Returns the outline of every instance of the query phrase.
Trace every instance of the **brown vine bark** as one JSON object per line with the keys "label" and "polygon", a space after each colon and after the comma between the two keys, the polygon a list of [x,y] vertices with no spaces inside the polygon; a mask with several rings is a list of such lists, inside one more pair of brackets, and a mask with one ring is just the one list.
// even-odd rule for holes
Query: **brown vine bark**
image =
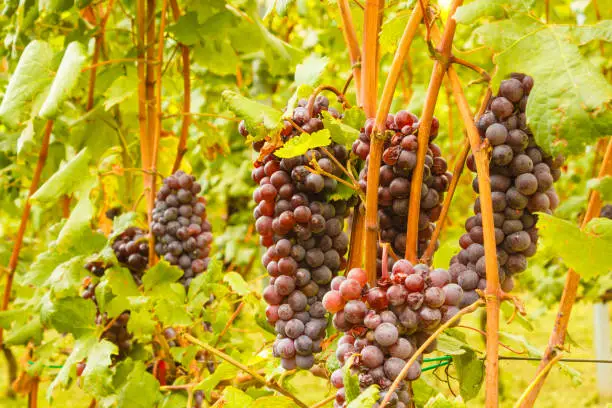
{"label": "brown vine bark", "polygon": [[456,27],[456,22],[453,17],[455,11],[462,4],[462,0],[454,0],[451,4],[443,35],[438,47],[439,56],[434,65],[427,91],[419,126],[418,135],[417,162],[412,178],[410,194],[407,226],[406,253],[405,258],[412,262],[417,262],[418,228],[423,171],[435,107],[444,75],[450,62],[451,50]]}
{"label": "brown vine bark", "polygon": [[[362,86],[362,91],[363,105],[366,117],[373,118],[376,112],[377,96],[378,50],[379,14],[380,4],[381,0],[368,0],[365,5],[364,28],[363,55]],[[377,196],[376,189],[369,189],[366,198],[365,223],[365,245],[364,249],[365,257],[365,266],[370,284],[374,284],[376,280],[376,257],[377,229]],[[376,150],[372,145],[370,155],[370,162],[376,163]],[[369,184],[374,181],[370,180]]]}
{"label": "brown vine bark", "polygon": [[[548,372],[547,368],[557,355],[558,350],[562,348],[564,344],[572,309],[575,302],[578,288],[580,280],[580,276],[577,272],[570,268],[567,273],[565,284],[557,315],[548,344],[540,364],[536,373],[536,378],[541,377],[541,380],[537,382],[526,396],[520,406],[522,408],[532,407],[537,399],[538,395],[544,384]],[[586,212],[581,224],[581,228],[585,227],[591,219],[597,216],[601,210],[602,201],[598,191],[592,190],[590,196]],[[608,142],[605,154],[600,169],[598,176],[601,177],[612,175],[612,137]]]}
{"label": "brown vine bark", "polygon": [[[191,115],[189,115],[191,108],[191,89],[190,66],[190,60],[189,49],[186,45],[179,43],[181,49],[182,59],[183,93],[184,94],[182,111],[183,113],[183,119],[179,142],[177,148],[177,153],[172,172],[174,173],[179,169],[182,159],[187,151],[186,146],[188,135],[189,127],[191,123]],[[170,5],[176,22],[180,17],[180,9],[177,0],[170,0]],[[240,73],[239,69],[236,70]]]}
{"label": "brown vine bark", "polygon": [[361,75],[361,54],[355,28],[350,9],[349,0],[337,0],[337,2],[342,20],[342,32],[348,48],[355,85],[357,103],[360,107],[362,105],[361,90],[361,83],[362,79]]}

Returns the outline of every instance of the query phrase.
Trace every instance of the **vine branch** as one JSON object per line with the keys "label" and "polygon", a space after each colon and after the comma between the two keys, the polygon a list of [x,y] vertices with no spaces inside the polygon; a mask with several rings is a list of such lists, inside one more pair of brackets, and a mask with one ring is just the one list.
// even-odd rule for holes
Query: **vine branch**
{"label": "vine branch", "polygon": [[199,346],[223,360],[251,375],[256,380],[266,386],[293,400],[296,404],[298,406],[302,408],[308,408],[308,406],[301,401],[293,394],[279,385],[275,382],[266,380],[265,378],[253,370],[241,363],[237,361],[230,356],[203,342],[189,334],[183,334],[184,338],[190,342]]}

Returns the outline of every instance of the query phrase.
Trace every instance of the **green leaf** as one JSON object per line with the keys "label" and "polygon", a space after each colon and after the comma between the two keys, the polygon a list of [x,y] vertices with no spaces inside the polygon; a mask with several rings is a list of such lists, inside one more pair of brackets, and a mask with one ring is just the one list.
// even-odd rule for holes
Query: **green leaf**
{"label": "green leaf", "polygon": [[150,341],[155,331],[156,322],[153,318],[152,313],[145,309],[140,310],[131,310],[130,317],[128,321],[128,331],[134,334],[135,339],[139,340]]}
{"label": "green leaf", "polygon": [[526,329],[530,331],[534,331],[534,328],[530,321],[524,316],[519,313],[515,313],[514,306],[509,302],[502,302],[500,306],[502,312],[505,319],[507,320],[514,316],[512,321],[516,322]]}
{"label": "green leaf", "polygon": [[463,408],[467,407],[461,397],[456,397],[452,400],[447,399],[447,397],[442,394],[438,394],[436,397],[432,397],[423,408]]}
{"label": "green leaf", "polygon": [[118,354],[118,347],[113,343],[107,340],[102,340],[93,345],[88,351],[85,369],[82,374],[85,388],[89,391],[102,396],[110,394],[113,392],[112,376],[110,367],[112,363],[111,356]]}
{"label": "green leaf", "polygon": [[347,403],[354,400],[358,397],[360,393],[359,380],[357,375],[352,374],[350,368],[351,364],[346,364],[343,368],[343,381]]}
{"label": "green leaf", "polygon": [[128,212],[120,215],[114,218],[113,223],[113,227],[111,235],[109,237],[109,242],[112,242],[117,236],[121,235],[124,231],[130,227],[135,226],[143,228],[146,228],[146,224],[143,219],[142,215],[136,212]]}
{"label": "green leaf", "polygon": [[76,340],[72,349],[72,351],[64,363],[63,366],[48,388],[46,396],[48,401],[51,402],[54,391],[58,386],[65,389],[70,383],[71,379],[76,376],[76,372],[75,365],[86,357],[93,346],[98,343],[96,336],[88,336]]}
{"label": "green leaf", "polygon": [[26,320],[30,313],[25,309],[11,309],[7,310],[0,311],[0,328],[8,330],[11,326],[13,322],[22,321]]}
{"label": "green leaf", "polygon": [[347,200],[357,193],[354,189],[342,183],[338,183],[336,190],[331,194],[328,195],[327,198],[330,201]]}
{"label": "green leaf", "polygon": [[155,312],[161,322],[162,322],[167,326],[188,326],[192,324],[192,320],[186,311],[184,305],[164,299],[162,299],[156,303]]}
{"label": "green leaf", "polygon": [[69,98],[77,84],[81,70],[87,58],[85,47],[81,44],[77,42],[71,42],[68,46],[60,64],[59,68],[51,86],[49,93],[39,112],[39,116],[48,119],[54,119],[57,115],[59,109],[65,100]]}
{"label": "green leaf", "polygon": [[276,6],[275,8],[278,15],[280,16],[284,16],[286,15],[288,6],[296,0],[275,0]]}
{"label": "green leaf", "polygon": [[362,108],[356,107],[352,107],[348,109],[345,109],[343,113],[342,122],[356,130],[360,130],[364,125],[366,120],[366,116]]}
{"label": "green leaf", "polygon": [[117,403],[117,407],[144,408],[148,408],[156,406],[156,402],[160,400],[162,396],[159,388],[160,385],[153,375],[147,372],[145,365],[142,361],[136,361],[133,368],[130,371],[125,382],[122,386],[118,394]]}
{"label": "green leaf", "polygon": [[605,202],[612,201],[612,176],[607,175],[602,178],[598,178],[592,179],[587,182],[587,189],[593,189],[599,191],[601,195],[601,199]]}
{"label": "green leaf", "polygon": [[20,326],[11,328],[11,330],[5,336],[4,342],[7,346],[16,345],[26,345],[29,341],[39,345],[43,338],[43,327],[40,318],[36,316],[28,322]]}
{"label": "green leaf", "polygon": [[370,408],[376,403],[379,398],[380,393],[379,392],[379,387],[376,385],[370,385],[367,389],[362,392],[358,397],[353,400],[348,404],[347,408]]}
{"label": "green leaf", "polygon": [[45,286],[49,287],[54,296],[58,298],[70,296],[79,296],[78,289],[86,276],[90,274],[88,272],[84,267],[85,262],[83,256],[77,256],[61,264],[56,267],[45,283]]}
{"label": "green leaf", "polygon": [[572,222],[566,221],[543,213],[539,213],[538,227],[542,242],[559,256],[567,266],[575,269],[585,280],[606,273],[612,270],[612,257],[608,256],[612,246],[612,220],[597,218],[582,231]]}
{"label": "green leaf", "polygon": [[73,334],[76,338],[92,332],[96,329],[95,321],[96,313],[96,307],[93,301],[76,296],[59,299],[53,302],[49,300],[43,303],[41,314],[44,323],[52,326],[58,331],[62,333],[68,332]]}
{"label": "green leaf", "polygon": [[24,50],[6,89],[0,108],[0,120],[6,125],[11,128],[17,127],[20,121],[24,120],[27,110],[30,105],[31,101],[35,99],[50,82],[50,78],[53,55],[51,48],[48,43],[36,40],[29,43]]}
{"label": "green leaf", "polygon": [[343,123],[339,120],[332,117],[330,113],[326,111],[322,111],[324,128],[329,130],[331,134],[331,139],[335,142],[343,145],[347,147],[352,145],[353,142],[359,137],[360,133],[357,129]]}
{"label": "green leaf", "polygon": [[47,180],[32,196],[32,200],[47,203],[52,201],[55,203],[61,195],[70,194],[79,189],[83,182],[87,180],[89,173],[88,164],[91,158],[86,146],[74,157]]}
{"label": "green leaf", "polygon": [[453,356],[453,363],[456,369],[460,386],[460,393],[465,401],[475,398],[478,394],[484,380],[484,361],[480,360],[475,352],[471,350],[469,350],[462,354]]}
{"label": "green leaf", "polygon": [[247,408],[253,403],[253,398],[241,390],[231,386],[228,387],[224,388],[223,392],[224,406],[228,408]]}
{"label": "green leaf", "polygon": [[281,126],[281,120],[283,113],[275,108],[256,102],[243,96],[236,92],[225,90],[222,95],[225,102],[230,110],[238,117],[244,119],[247,127],[250,133],[254,133],[257,128],[262,126],[268,130],[275,130]]}
{"label": "green leaf", "polygon": [[147,270],[142,279],[146,291],[149,291],[153,289],[157,286],[163,284],[176,282],[183,274],[182,270],[176,266],[170,265],[166,260],[162,260],[154,266],[148,270]]}
{"label": "green leaf", "polygon": [[437,390],[431,385],[426,381],[425,376],[421,376],[421,377],[412,383],[413,389],[414,399],[417,407],[422,407],[432,398],[437,394]]}
{"label": "green leaf", "polygon": [[186,45],[193,45],[197,43],[201,40],[201,36],[199,34],[199,29],[200,25],[198,21],[198,16],[196,12],[190,11],[183,15],[173,24],[168,26],[168,32],[174,34],[176,40]]}
{"label": "green leaf", "polygon": [[471,24],[475,22],[480,18],[485,16],[489,16],[497,18],[503,18],[506,12],[504,7],[507,3],[507,0],[476,0],[458,8],[455,13],[454,18],[459,24]]}
{"label": "green leaf", "polygon": [[295,83],[297,86],[306,85],[315,85],[319,82],[324,71],[329,62],[329,57],[320,57],[315,54],[311,54],[300,64],[296,65],[295,79]]}
{"label": "green leaf", "polygon": [[296,405],[294,401],[284,396],[264,396],[266,397],[261,397],[254,401],[250,407],[251,408],[295,408]]}
{"label": "green leaf", "polygon": [[199,350],[198,346],[190,345],[186,347],[171,347],[170,351],[174,360],[181,363],[182,366],[188,367],[195,358]]}
{"label": "green leaf", "polygon": [[[534,86],[529,97],[526,114],[529,126],[533,133],[538,144],[549,153],[555,153],[560,150],[572,153],[582,152],[584,147],[601,137],[612,133],[612,110],[608,109],[612,98],[612,87],[598,69],[590,64],[574,43],[570,31],[564,27],[540,25],[532,31],[523,35],[523,26],[517,22],[515,34],[507,34],[520,36],[514,43],[494,57],[497,68],[491,86],[497,90],[501,81],[513,72],[528,72],[534,79]],[[587,27],[582,28],[587,31]]]}
{"label": "green leaf", "polygon": [[57,246],[60,251],[71,247],[78,247],[83,239],[91,235],[91,227],[90,222],[95,212],[94,206],[90,198],[89,194],[93,185],[83,186],[83,191],[79,200],[59,234],[57,241]]}
{"label": "green leaf", "polygon": [[221,381],[233,378],[238,373],[238,369],[232,365],[226,362],[222,362],[215,370],[214,373],[208,376],[201,381],[193,390],[202,390],[209,397],[212,391]]}
{"label": "green leaf", "polygon": [[331,135],[329,129],[325,129],[309,134],[307,133],[303,133],[299,136],[291,139],[280,148],[274,152],[275,156],[282,158],[290,158],[305,154],[308,150],[323,146],[328,146],[331,142]]}
{"label": "green leaf", "polygon": [[225,274],[222,280],[227,283],[234,292],[241,296],[245,296],[250,293],[250,291],[247,283],[241,275],[237,273],[232,271]]}

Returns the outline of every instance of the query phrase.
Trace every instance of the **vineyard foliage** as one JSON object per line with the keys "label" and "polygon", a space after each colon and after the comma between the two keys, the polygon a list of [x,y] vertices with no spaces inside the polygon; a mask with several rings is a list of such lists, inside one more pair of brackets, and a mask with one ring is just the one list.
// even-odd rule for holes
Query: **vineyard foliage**
{"label": "vineyard foliage", "polygon": [[[265,297],[270,278],[262,262],[273,242],[259,235],[255,217],[269,218],[253,198],[260,190],[252,178],[253,166],[274,150],[278,162],[319,154],[329,145],[344,167],[364,166],[350,153],[354,142],[362,137],[366,116],[359,105],[338,3],[330,0],[149,0],[156,10],[145,18],[137,0],[4,0],[0,22],[0,290],[5,291],[14,273],[7,303],[0,312],[2,346],[17,356],[14,364],[0,364],[21,400],[38,386],[50,405],[63,390],[82,389],[81,407],[95,399],[99,407],[207,407],[222,399],[225,408],[295,407],[298,399],[306,407],[324,400],[332,407],[330,375],[345,363],[337,358],[341,333],[330,323],[297,365],[310,370],[283,369],[275,357],[278,327],[270,323]],[[612,286],[612,219],[601,216],[579,229],[591,189],[599,192],[604,203],[612,203],[612,177],[597,174],[607,142],[600,139],[612,134],[612,2],[604,1],[473,0],[456,9],[457,30],[452,51],[469,105],[475,113],[488,86],[495,96],[502,82],[518,71],[534,78],[524,114],[535,142],[547,156],[565,156],[560,179],[555,184],[560,204],[553,215],[539,213],[539,245],[525,272],[516,275],[514,292],[536,299],[546,308],[558,304],[568,267],[581,274],[580,301],[596,301]],[[425,371],[411,386],[416,407],[461,407],[481,394],[484,377],[483,344],[470,344],[463,328],[455,327],[440,335],[434,356],[450,362],[450,376],[457,398]],[[366,195],[339,171],[339,181],[328,178],[292,185],[313,203],[325,195],[336,215],[327,218],[328,232],[317,237],[317,246],[334,239],[329,278],[309,298],[323,299],[333,275],[345,273],[347,256],[362,242],[340,243],[351,231],[351,208]],[[402,70],[390,111],[421,115],[436,52],[430,26],[420,24]],[[472,172],[462,174],[433,261],[433,268],[449,269],[477,194],[472,191]],[[445,79],[434,111],[439,124],[435,150],[445,158],[450,172],[464,144],[464,129],[449,82]],[[380,38],[380,92],[415,1],[384,1]],[[298,121],[308,99],[321,84],[342,90],[350,80],[342,98],[323,89],[330,108],[316,110],[318,128],[305,132],[287,125],[289,117]],[[363,387],[350,370],[343,370],[343,394],[349,408],[369,408],[382,396],[377,386]],[[517,324],[533,329],[528,314],[501,326],[501,341],[540,357],[546,344],[532,344],[512,331]],[[430,3],[426,14],[442,31],[450,1]],[[31,206],[16,269],[10,267],[24,209]],[[363,38],[363,1],[348,2],[359,41]],[[155,231],[147,220],[150,198],[146,180],[153,180],[159,192],[154,213]],[[152,175],[142,154],[157,150],[156,172]],[[143,109],[160,120],[142,131]],[[166,214],[169,196],[181,203],[179,214]],[[162,75],[158,81],[144,81],[141,69]],[[579,383],[580,373],[562,364],[563,372]],[[148,230],[164,245],[149,247]],[[42,150],[46,152],[42,173],[36,174]],[[514,313],[510,303],[501,307],[506,318]],[[153,32],[138,32],[140,18]],[[341,229],[331,233],[330,219]],[[175,159],[183,154],[178,174]]]}

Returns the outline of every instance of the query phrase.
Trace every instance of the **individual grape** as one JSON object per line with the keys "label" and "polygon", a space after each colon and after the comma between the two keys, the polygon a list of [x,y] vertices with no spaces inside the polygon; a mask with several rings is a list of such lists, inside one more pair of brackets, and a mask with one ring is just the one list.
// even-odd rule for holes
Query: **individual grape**
{"label": "individual grape", "polygon": [[350,278],[342,282],[340,285],[339,291],[343,299],[348,300],[358,299],[361,296],[362,286],[357,280]]}
{"label": "individual grape", "polygon": [[390,346],[396,342],[398,338],[399,334],[398,330],[394,325],[390,323],[384,322],[377,327],[374,332],[374,336],[377,343],[384,347]]}
{"label": "individual grape", "polygon": [[491,145],[494,146],[500,145],[505,143],[508,136],[508,132],[504,125],[498,123],[494,123],[486,129],[485,136]]}
{"label": "individual grape", "polygon": [[389,347],[389,352],[391,356],[404,360],[410,358],[414,353],[415,349],[413,345],[407,339],[403,338],[399,338],[396,343]]}
{"label": "individual grape", "polygon": [[361,352],[361,361],[365,367],[371,368],[375,368],[381,366],[384,360],[384,355],[380,348],[376,346],[371,345],[365,347]]}

